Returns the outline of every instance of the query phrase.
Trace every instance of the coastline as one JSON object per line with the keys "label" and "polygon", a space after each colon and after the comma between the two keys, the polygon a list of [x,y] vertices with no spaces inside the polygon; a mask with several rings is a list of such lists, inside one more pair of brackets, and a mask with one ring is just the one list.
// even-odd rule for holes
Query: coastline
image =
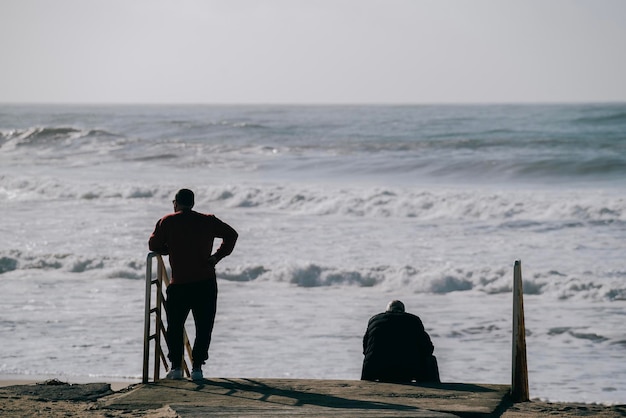
{"label": "coastline", "polygon": [[135,416],[154,418],[192,417],[203,416],[258,416],[291,415],[316,417],[325,416],[382,416],[457,417],[473,416],[520,418],[542,416],[582,417],[589,416],[609,418],[626,416],[626,405],[611,405],[547,402],[535,400],[513,404],[508,397],[508,385],[446,383],[435,385],[407,385],[356,381],[297,379],[207,379],[200,382],[163,380],[147,384],[127,382],[64,382],[59,379],[41,380],[0,376],[0,408],[9,416],[30,416],[43,414],[50,417],[74,416],[97,417],[112,417]]}

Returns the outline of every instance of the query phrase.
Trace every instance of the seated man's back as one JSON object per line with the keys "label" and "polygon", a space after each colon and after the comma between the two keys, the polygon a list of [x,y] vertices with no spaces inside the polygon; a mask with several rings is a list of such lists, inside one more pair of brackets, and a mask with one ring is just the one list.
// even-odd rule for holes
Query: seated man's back
{"label": "seated man's back", "polygon": [[404,305],[398,301],[392,301],[389,305],[387,311],[373,316],[368,323],[368,327],[363,340],[363,352],[365,356],[363,364],[362,380],[377,380],[395,382],[421,381],[438,382],[439,378],[436,361],[433,355],[434,347],[419,317],[409,313],[404,312]]}

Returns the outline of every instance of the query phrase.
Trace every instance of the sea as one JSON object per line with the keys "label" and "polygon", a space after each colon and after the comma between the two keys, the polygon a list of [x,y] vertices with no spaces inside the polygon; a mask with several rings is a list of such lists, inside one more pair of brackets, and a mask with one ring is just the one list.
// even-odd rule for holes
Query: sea
{"label": "sea", "polygon": [[[235,251],[218,265],[218,312],[205,377],[360,379],[363,336],[369,318],[397,298],[421,318],[433,342],[443,382],[511,384],[513,265],[521,262],[530,395],[532,399],[610,404],[626,402],[626,103],[585,103],[569,104],[370,105],[0,105],[0,377],[53,378],[69,381],[140,381],[142,373],[148,239],[158,219],[173,211],[172,200],[178,188],[191,188],[196,194],[195,210],[216,215],[240,232]],[[191,317],[186,325],[193,339],[194,329]]]}

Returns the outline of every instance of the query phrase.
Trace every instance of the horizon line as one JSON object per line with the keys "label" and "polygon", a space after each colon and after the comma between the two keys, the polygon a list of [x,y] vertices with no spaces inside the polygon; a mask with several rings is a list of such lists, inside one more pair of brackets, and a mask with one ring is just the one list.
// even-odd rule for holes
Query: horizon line
{"label": "horizon line", "polygon": [[601,105],[622,104],[626,104],[626,99],[620,100],[558,101],[477,101],[461,101],[455,102],[451,101],[433,102],[435,101],[413,102],[332,102],[221,102],[202,102],[198,101],[182,102],[149,102],[99,101],[14,101],[0,102],[0,106],[235,106],[324,106],[328,107],[333,106],[453,106],[526,105],[591,105],[596,104]]}

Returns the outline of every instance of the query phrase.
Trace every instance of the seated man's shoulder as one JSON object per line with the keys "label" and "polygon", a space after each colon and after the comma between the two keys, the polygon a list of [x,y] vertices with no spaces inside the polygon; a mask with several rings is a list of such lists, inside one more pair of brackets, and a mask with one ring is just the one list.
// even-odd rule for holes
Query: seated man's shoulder
{"label": "seated man's shoulder", "polygon": [[401,313],[393,313],[389,314],[388,321],[393,323],[399,326],[405,326],[412,327],[416,326],[421,328],[423,325],[421,319],[416,315],[406,312]]}
{"label": "seated man's shoulder", "polygon": [[371,317],[368,322],[368,325],[370,325],[386,321],[388,317],[388,313],[386,312],[381,312]]}
{"label": "seated man's shoulder", "polygon": [[422,319],[421,321],[420,317],[414,314],[408,313],[406,313],[408,320],[413,323],[418,324],[421,326],[423,326]]}
{"label": "seated man's shoulder", "polygon": [[413,320],[417,320],[421,321],[421,320],[417,315],[410,313],[404,313],[404,314],[407,318],[411,318]]}

